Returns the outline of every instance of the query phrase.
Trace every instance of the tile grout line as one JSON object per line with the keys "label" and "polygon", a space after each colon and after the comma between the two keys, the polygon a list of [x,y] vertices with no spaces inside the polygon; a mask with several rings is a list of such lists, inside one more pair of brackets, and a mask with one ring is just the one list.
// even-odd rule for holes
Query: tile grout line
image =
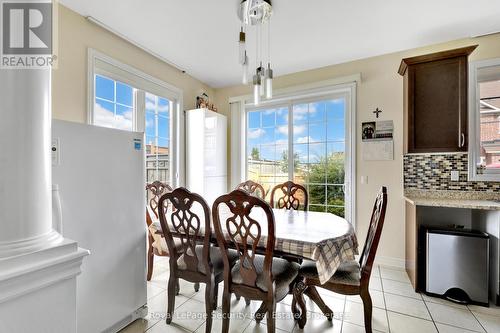
{"label": "tile grout line", "polygon": [[154,324],[145,330],[144,333],[145,333],[158,324],[161,320],[162,319],[159,320]]}
{"label": "tile grout line", "polygon": [[345,296],[344,299],[344,304],[342,313],[342,317],[340,333],[342,333],[343,329],[344,329],[344,325],[345,313],[347,300],[347,296]]}
{"label": "tile grout line", "polygon": [[383,298],[386,317],[388,328],[389,333],[391,333],[391,329],[388,314],[387,305],[385,297],[385,293],[384,288],[383,281],[381,273],[380,265],[377,265],[377,266],[379,273],[381,284]]}
{"label": "tile grout line", "polygon": [[470,309],[467,305],[466,307],[469,311],[479,324],[484,331],[485,332],[487,332],[486,328],[484,327],[480,321],[476,316],[472,310],[470,310]]}
{"label": "tile grout line", "polygon": [[437,332],[439,332],[439,330],[431,312],[425,300],[424,300],[422,295],[421,295],[423,302],[429,314],[433,324],[434,324],[434,328],[435,327]]}
{"label": "tile grout line", "polygon": [[[394,314],[402,315],[406,317],[410,317],[416,319],[425,320],[423,321],[433,322],[432,318],[431,320],[427,319],[413,315],[401,312],[391,310],[387,310],[387,312],[396,313]],[[452,326],[451,324],[450,326]]]}
{"label": "tile grout line", "polygon": [[[447,323],[433,320],[437,328],[437,323],[448,326],[456,328],[459,328],[470,332],[481,333],[487,332],[487,331],[475,315],[467,306],[464,307],[469,311],[479,324],[484,331],[485,332],[480,332],[476,331],[466,328],[454,325],[454,324]],[[460,310],[465,310],[462,308],[460,308],[449,305],[438,303],[437,303],[430,301],[425,301],[424,299],[424,302],[427,308],[427,303],[431,303],[437,305],[448,307],[451,307]],[[429,313],[431,314],[431,318],[433,318],[431,313],[429,309]]]}

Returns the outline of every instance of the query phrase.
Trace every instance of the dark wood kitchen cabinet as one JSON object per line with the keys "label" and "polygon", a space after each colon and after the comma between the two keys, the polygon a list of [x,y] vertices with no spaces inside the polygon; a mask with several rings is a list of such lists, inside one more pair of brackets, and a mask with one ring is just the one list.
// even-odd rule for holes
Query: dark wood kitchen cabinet
{"label": "dark wood kitchen cabinet", "polygon": [[405,153],[448,152],[467,151],[468,141],[467,129],[468,85],[468,56],[473,52],[477,45],[403,59],[397,72],[404,77],[404,134]]}

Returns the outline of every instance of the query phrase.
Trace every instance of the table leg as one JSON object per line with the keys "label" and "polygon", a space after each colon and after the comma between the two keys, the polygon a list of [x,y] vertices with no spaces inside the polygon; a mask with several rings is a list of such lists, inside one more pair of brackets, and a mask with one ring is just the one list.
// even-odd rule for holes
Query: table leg
{"label": "table leg", "polygon": [[334,314],[332,310],[326,305],[321,297],[318,292],[315,286],[307,286],[309,287],[305,290],[305,294],[320,308],[323,313],[327,318],[330,322],[333,318]]}
{"label": "table leg", "polygon": [[[292,311],[294,319],[298,320],[299,329],[303,329],[307,321],[307,310],[305,302],[303,295],[308,288],[303,277],[298,277],[294,285],[293,290]],[[299,307],[297,309],[297,302]]]}

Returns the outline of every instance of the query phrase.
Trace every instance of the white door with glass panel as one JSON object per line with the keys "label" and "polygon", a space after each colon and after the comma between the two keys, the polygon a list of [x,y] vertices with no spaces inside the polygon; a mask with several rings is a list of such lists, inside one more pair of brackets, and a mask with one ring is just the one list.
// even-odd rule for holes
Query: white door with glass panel
{"label": "white door with glass panel", "polygon": [[348,105],[347,97],[342,96],[316,100],[300,101],[278,106],[247,110],[246,133],[247,178],[262,184],[268,193],[268,198],[272,188],[278,184],[290,180],[303,185],[307,188],[309,195],[309,210],[314,211],[330,212],[343,217],[349,214],[349,203],[351,199],[347,190],[349,182],[350,158],[347,154],[346,127],[346,113]]}

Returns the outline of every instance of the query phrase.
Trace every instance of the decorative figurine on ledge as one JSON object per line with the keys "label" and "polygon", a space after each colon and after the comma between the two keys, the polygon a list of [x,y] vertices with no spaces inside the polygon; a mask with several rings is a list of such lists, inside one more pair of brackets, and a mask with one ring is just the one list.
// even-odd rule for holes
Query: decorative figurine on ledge
{"label": "decorative figurine on ledge", "polygon": [[201,96],[197,96],[196,99],[196,108],[206,108],[212,111],[217,112],[217,109],[214,104],[210,102],[209,97],[206,93],[203,93]]}

